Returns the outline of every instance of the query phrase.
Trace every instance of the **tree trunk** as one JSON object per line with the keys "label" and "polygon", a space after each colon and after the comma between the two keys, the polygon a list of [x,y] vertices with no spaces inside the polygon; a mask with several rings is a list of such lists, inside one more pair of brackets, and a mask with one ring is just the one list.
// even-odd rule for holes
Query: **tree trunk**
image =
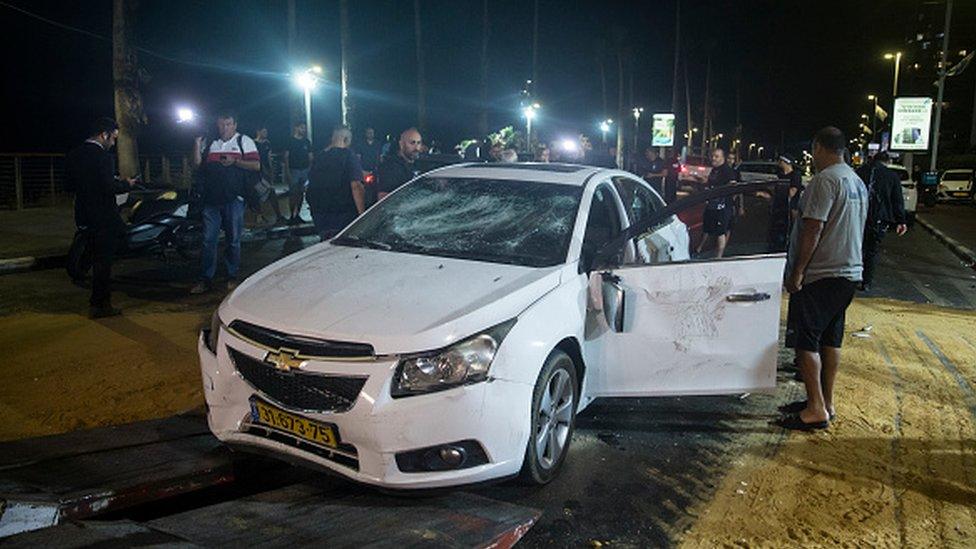
{"label": "tree trunk", "polygon": [[532,77],[533,87],[533,96],[538,89],[538,38],[539,16],[539,0],[534,0],[534,7],[533,31],[532,46]]}
{"label": "tree trunk", "polygon": [[693,125],[690,95],[690,84],[688,76],[687,60],[686,58],[684,65],[685,103],[686,107],[687,135],[687,153],[691,155],[693,147]]}
{"label": "tree trunk", "polygon": [[624,52],[618,48],[617,56],[618,60],[618,114],[617,137],[617,147],[615,161],[618,168],[623,168],[623,157],[625,146],[625,130],[627,117],[625,103],[625,84],[624,61]]}
{"label": "tree trunk", "polygon": [[480,108],[478,120],[478,134],[479,138],[484,138],[488,133],[488,63],[489,41],[489,0],[483,0],[483,12],[480,63]]}
{"label": "tree trunk", "polygon": [[427,87],[425,71],[422,36],[422,28],[420,6],[420,0],[414,0],[415,30],[415,36],[417,60],[417,118],[418,128],[422,135],[426,134],[427,126],[427,118],[426,101]]}
{"label": "tree trunk", "polygon": [[706,144],[711,136],[711,123],[709,98],[710,92],[710,54],[708,55],[706,66],[706,71],[705,88],[703,110],[703,127],[701,128],[702,138],[702,155],[706,155]]}
{"label": "tree trunk", "polygon": [[677,115],[678,103],[678,88],[679,66],[680,42],[680,0],[677,0],[676,4],[675,27],[674,61],[673,66],[672,93],[671,112]]}
{"label": "tree trunk", "polygon": [[[296,12],[295,7],[295,0],[288,0],[287,5],[287,50],[288,58],[293,60],[297,58],[295,48],[297,36]],[[289,135],[294,125],[300,121],[304,120],[303,104],[300,98],[293,95],[291,96],[289,113],[291,126],[289,128]]]}
{"label": "tree trunk", "polygon": [[113,73],[114,105],[116,120],[119,126],[119,135],[117,141],[118,170],[122,177],[134,177],[140,172],[138,153],[137,137],[140,126],[145,120],[141,98],[138,87],[138,69],[136,51],[131,42],[137,4],[134,0],[114,0],[113,7]]}
{"label": "tree trunk", "polygon": [[348,68],[350,53],[350,31],[348,9],[348,0],[340,0],[340,22],[341,88],[341,114],[342,124],[346,126],[351,126],[351,112],[352,108],[349,95]]}

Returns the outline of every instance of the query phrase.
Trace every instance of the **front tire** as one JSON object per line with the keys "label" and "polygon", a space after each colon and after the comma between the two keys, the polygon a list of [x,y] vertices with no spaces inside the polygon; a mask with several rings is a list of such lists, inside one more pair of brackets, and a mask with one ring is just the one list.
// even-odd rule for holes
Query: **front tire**
{"label": "front tire", "polygon": [[557,348],[546,359],[534,389],[531,410],[531,428],[524,461],[520,477],[526,483],[537,485],[547,484],[556,476],[568,452],[575,424],[575,416],[579,396],[578,383],[575,366],[571,357]]}

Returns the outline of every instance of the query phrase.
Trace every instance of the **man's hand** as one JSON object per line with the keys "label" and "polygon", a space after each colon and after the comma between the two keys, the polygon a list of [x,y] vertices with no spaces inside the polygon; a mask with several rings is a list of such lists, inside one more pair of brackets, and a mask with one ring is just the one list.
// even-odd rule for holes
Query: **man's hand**
{"label": "man's hand", "polygon": [[786,288],[789,293],[796,293],[802,289],[803,279],[803,273],[795,269],[787,279],[786,284]]}
{"label": "man's hand", "polygon": [[129,187],[133,187],[139,183],[139,179],[135,177],[131,177],[133,178],[128,178],[124,180],[128,183]]}
{"label": "man's hand", "polygon": [[896,232],[898,236],[903,236],[907,231],[907,225],[903,223],[904,224],[900,224],[896,225]]}
{"label": "man's hand", "polygon": [[220,164],[225,167],[230,167],[236,165],[238,159],[230,157],[228,155],[224,155],[220,157]]}

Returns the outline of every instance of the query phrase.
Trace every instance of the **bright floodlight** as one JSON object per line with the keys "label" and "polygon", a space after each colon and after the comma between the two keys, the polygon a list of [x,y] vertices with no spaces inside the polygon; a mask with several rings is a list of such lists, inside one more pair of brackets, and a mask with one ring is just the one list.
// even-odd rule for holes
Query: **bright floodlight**
{"label": "bright floodlight", "polygon": [[191,109],[187,107],[179,107],[176,112],[177,118],[178,123],[187,123],[192,122],[195,118],[195,112]]}
{"label": "bright floodlight", "polygon": [[523,114],[527,120],[531,120],[535,118],[537,113],[536,112],[536,108],[533,104],[532,106],[528,106],[523,108]]}
{"label": "bright floodlight", "polygon": [[610,126],[608,122],[604,121],[600,123],[600,130],[605,133],[610,131]]}
{"label": "bright floodlight", "polygon": [[573,153],[578,152],[579,148],[579,144],[574,139],[565,138],[560,142],[560,146],[564,151]]}
{"label": "bright floodlight", "polygon": [[309,71],[305,71],[297,74],[294,77],[294,83],[300,88],[304,90],[310,90],[315,88],[318,82],[318,80],[313,72]]}

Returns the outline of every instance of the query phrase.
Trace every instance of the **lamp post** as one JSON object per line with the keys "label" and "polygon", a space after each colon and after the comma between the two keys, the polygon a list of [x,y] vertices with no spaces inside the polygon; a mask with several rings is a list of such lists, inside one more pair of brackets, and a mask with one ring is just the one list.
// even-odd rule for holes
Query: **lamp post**
{"label": "lamp post", "polygon": [[606,119],[600,123],[599,127],[602,134],[602,140],[604,144],[607,142],[607,135],[611,128],[612,123],[613,123],[612,119]]}
{"label": "lamp post", "polygon": [[644,111],[644,107],[634,107],[632,111],[634,118],[634,129],[633,146],[634,154],[637,155],[638,144],[639,124],[639,120],[642,112]]}
{"label": "lamp post", "polygon": [[871,94],[867,96],[868,100],[873,101],[872,122],[872,128],[871,141],[872,143],[876,134],[877,119],[878,101],[878,96],[875,94]]}
{"label": "lamp post", "polygon": [[523,115],[526,120],[526,147],[527,151],[532,151],[532,122],[536,116],[537,112],[540,107],[539,103],[533,103],[523,108]]}
{"label": "lamp post", "polygon": [[751,159],[752,157],[752,153],[753,149],[756,145],[755,143],[750,143],[748,149],[748,158]]}
{"label": "lamp post", "polygon": [[311,110],[311,92],[318,84],[323,70],[321,66],[315,65],[295,74],[293,78],[296,84],[304,93],[305,120],[307,131],[307,138],[311,144],[313,141],[313,132]]}
{"label": "lamp post", "polygon": [[902,55],[901,51],[894,53],[884,53],[884,59],[889,60],[894,60],[895,64],[894,66],[893,89],[892,94],[893,100],[898,94],[898,82],[899,76],[900,62]]}
{"label": "lamp post", "polygon": [[763,146],[759,146],[757,149],[757,157],[758,159],[762,159],[762,155],[764,148]]}

